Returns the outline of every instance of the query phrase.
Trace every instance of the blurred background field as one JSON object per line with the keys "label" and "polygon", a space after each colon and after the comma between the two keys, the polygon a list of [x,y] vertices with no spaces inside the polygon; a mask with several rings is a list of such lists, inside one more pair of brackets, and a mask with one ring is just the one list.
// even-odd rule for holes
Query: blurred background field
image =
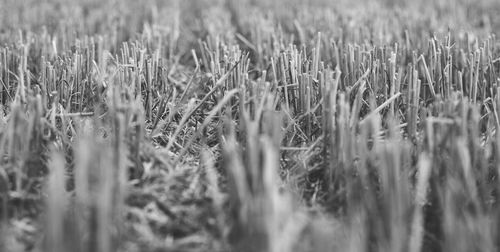
{"label": "blurred background field", "polygon": [[493,0],[350,0],[278,0],[274,1],[256,0],[90,0],[74,1],[52,0],[0,0],[0,251],[127,251],[412,251],[500,251],[500,137],[496,132],[500,127],[500,44],[496,37],[500,31],[500,2]]}

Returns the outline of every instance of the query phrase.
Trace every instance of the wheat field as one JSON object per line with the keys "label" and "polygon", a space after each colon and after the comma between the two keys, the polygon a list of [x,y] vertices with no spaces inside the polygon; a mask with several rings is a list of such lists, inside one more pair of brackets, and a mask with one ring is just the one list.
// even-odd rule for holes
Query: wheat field
{"label": "wheat field", "polygon": [[354,252],[500,251],[500,134],[500,73],[500,3],[496,0],[337,0],[79,0],[0,0],[0,252],[158,252],[162,251],[311,252],[349,251]]}

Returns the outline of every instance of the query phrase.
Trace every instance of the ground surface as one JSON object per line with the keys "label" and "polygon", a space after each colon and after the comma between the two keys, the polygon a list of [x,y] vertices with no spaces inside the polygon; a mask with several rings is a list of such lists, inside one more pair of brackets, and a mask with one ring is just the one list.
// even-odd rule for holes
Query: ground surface
{"label": "ground surface", "polygon": [[500,127],[500,44],[495,37],[500,31],[500,2],[493,0],[470,1],[462,0],[378,0],[374,1],[278,0],[119,1],[1,0],[0,5],[0,171],[0,251],[273,251],[500,251],[500,137],[496,132]]}

